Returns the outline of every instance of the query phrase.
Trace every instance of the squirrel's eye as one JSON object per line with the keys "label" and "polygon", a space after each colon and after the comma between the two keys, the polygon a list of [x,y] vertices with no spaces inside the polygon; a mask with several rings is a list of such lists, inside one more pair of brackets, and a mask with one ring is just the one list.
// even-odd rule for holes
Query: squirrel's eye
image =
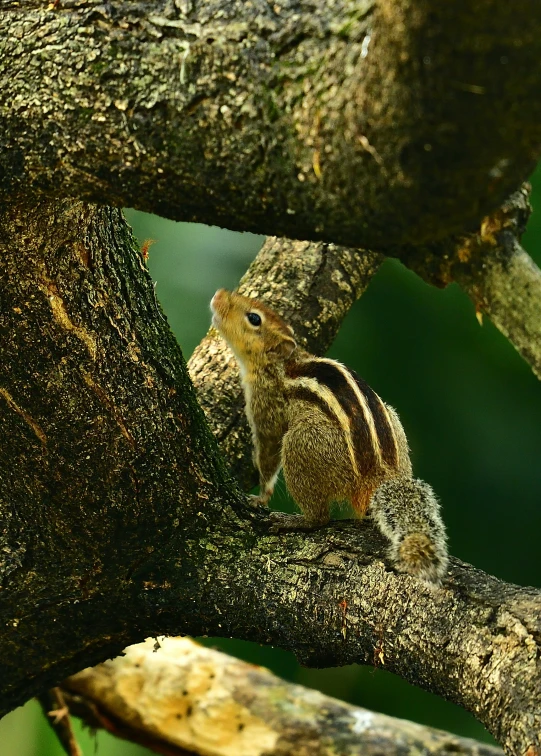
{"label": "squirrel's eye", "polygon": [[262,321],[260,315],[254,312],[248,312],[246,316],[248,320],[252,326],[257,327],[261,325]]}

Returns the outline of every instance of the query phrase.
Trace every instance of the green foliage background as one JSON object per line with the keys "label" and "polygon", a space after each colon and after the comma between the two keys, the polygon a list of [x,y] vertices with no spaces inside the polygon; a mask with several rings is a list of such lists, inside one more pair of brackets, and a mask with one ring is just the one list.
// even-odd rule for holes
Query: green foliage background
{"label": "green foliage background", "polygon": [[[505,338],[486,319],[482,327],[477,323],[472,303],[455,284],[442,291],[427,285],[397,262],[388,260],[344,323],[330,354],[355,368],[400,414],[410,441],[416,474],[431,483],[441,498],[452,554],[502,579],[525,585],[541,585],[539,534],[541,530],[541,385]],[[169,221],[129,210],[127,216],[141,244],[148,237],[157,241],[150,249],[150,271],[157,283],[156,291],[187,359],[209,325],[208,302],[218,287],[233,288],[262,243],[264,237]],[[368,708],[421,722],[489,742],[491,738],[473,718],[458,707],[411,686],[383,670],[355,666],[319,671],[301,668],[293,656],[280,650],[228,639],[206,639],[206,643],[274,670],[278,675]],[[0,722],[0,753],[4,756],[63,756],[36,703],[32,701]],[[79,733],[85,756],[97,752],[102,756],[140,756],[149,752],[99,732],[97,738],[86,732]],[[541,211],[533,215],[523,243],[537,263],[541,265]],[[533,177],[533,206],[541,209],[541,170]],[[291,508],[282,483],[273,505],[283,509]]]}

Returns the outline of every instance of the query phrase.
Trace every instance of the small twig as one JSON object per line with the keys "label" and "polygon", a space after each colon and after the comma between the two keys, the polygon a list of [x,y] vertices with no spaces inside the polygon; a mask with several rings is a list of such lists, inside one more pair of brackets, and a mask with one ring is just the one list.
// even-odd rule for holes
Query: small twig
{"label": "small twig", "polygon": [[71,724],[69,707],[67,705],[62,691],[58,686],[50,689],[38,699],[41,705],[47,720],[56,734],[67,756],[83,756],[83,753],[76,740]]}

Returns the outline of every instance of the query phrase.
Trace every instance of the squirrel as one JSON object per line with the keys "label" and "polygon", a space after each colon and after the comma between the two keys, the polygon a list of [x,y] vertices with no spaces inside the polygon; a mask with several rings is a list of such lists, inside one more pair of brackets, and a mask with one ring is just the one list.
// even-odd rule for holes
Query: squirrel
{"label": "squirrel", "polygon": [[258,300],[219,288],[211,300],[212,323],[230,347],[238,363],[246,402],[246,413],[252,431],[255,464],[260,472],[260,494],[255,501],[268,505],[281,467],[288,490],[303,514],[295,517],[274,512],[274,531],[307,530],[324,525],[330,520],[330,503],[348,501],[359,518],[369,513],[390,542],[389,556],[398,570],[417,577],[431,584],[439,584],[447,568],[446,534],[437,499],[428,483],[413,478],[407,440],[397,413],[388,405],[352,370],[335,360],[317,357],[301,349],[296,343],[293,330],[270,308]]}

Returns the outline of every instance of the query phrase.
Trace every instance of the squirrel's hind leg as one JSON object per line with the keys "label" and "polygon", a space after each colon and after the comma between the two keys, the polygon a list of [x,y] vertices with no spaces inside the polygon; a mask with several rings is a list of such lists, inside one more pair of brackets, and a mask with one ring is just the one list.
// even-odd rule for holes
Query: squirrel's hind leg
{"label": "squirrel's hind leg", "polygon": [[407,477],[397,477],[386,481],[375,492],[371,501],[371,513],[383,533],[391,542],[390,555],[398,570],[410,574],[433,584],[439,584],[446,571],[448,563],[445,528],[441,516],[438,502],[431,487],[423,481]]}
{"label": "squirrel's hind leg", "polygon": [[282,447],[282,462],[286,484],[289,492],[302,512],[303,518],[291,518],[291,529],[306,529],[318,527],[327,523],[330,517],[330,502],[346,500],[353,484],[353,473],[348,461],[348,452],[341,430],[316,408],[310,407],[310,412],[304,413],[302,404],[295,414],[297,422],[292,423],[284,437]]}
{"label": "squirrel's hind leg", "polygon": [[274,522],[272,528],[273,532],[292,530],[310,530],[325,525],[329,520],[329,505],[326,492],[314,485],[313,470],[302,465],[302,448],[297,447],[293,453],[289,452],[283,467],[287,489],[301,511],[302,515],[288,515],[276,512],[270,514]]}

